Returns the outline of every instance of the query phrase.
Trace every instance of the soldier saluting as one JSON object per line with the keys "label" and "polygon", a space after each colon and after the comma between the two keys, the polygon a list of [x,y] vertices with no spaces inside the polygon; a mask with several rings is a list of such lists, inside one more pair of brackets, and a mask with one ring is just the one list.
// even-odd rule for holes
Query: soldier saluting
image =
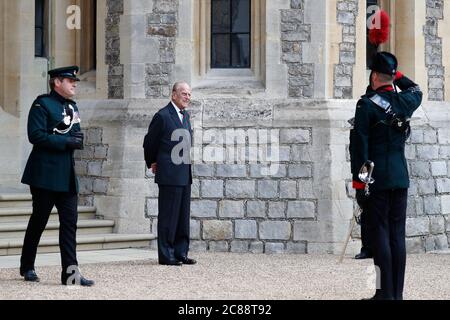
{"label": "soldier saluting", "polygon": [[83,143],[84,137],[81,131],[79,114],[75,101],[71,100],[75,93],[78,79],[76,75],[80,69],[76,66],[55,69],[49,71],[51,92],[40,96],[34,101],[30,110],[28,120],[28,138],[33,147],[23,174],[22,183],[29,185],[32,196],[33,210],[27,229],[22,250],[20,266],[20,273],[26,281],[39,282],[34,267],[37,249],[42,234],[47,224],[52,208],[56,206],[60,220],[59,238],[62,266],[61,281],[63,285],[76,284],[84,286],[92,286],[95,282],[85,279],[79,272],[76,254],[76,244],[78,188],[78,183],[74,168],[74,150],[83,149]]}
{"label": "soldier saluting", "polygon": [[[409,178],[405,154],[405,144],[410,132],[409,121],[414,111],[420,106],[422,99],[422,93],[418,85],[397,70],[398,63],[395,56],[387,52],[380,52],[375,55],[371,68],[370,83],[366,93],[357,103],[354,124],[350,140],[351,169],[353,177],[353,186],[356,190],[357,201],[360,206],[366,208],[369,242],[372,248],[374,260],[380,285],[372,299],[403,299],[403,292],[406,260],[405,237],[405,227]],[[370,188],[370,197],[365,197],[363,184],[358,177],[359,168],[368,160],[374,161],[375,167],[373,173],[374,182]],[[400,93],[396,92],[396,87],[401,89]]]}

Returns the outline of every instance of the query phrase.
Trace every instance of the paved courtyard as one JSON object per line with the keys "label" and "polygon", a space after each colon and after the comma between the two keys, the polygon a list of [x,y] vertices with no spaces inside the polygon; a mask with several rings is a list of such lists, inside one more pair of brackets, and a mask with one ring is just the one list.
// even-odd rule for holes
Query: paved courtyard
{"label": "paved courtyard", "polygon": [[[348,256],[341,265],[337,263],[338,257],[330,255],[275,255],[220,253],[192,253],[192,257],[198,260],[198,264],[193,266],[172,267],[158,265],[155,251],[135,249],[92,252],[79,252],[79,260],[84,276],[96,280],[96,286],[89,288],[70,288],[59,285],[59,254],[39,254],[36,270],[41,279],[41,283],[25,283],[17,272],[19,256],[7,257],[0,257],[0,299],[39,299],[90,300],[94,299],[171,300],[237,300],[332,299],[359,299],[371,296],[374,290],[369,287],[374,284],[374,275],[370,272],[371,260],[357,261]],[[405,299],[429,299],[433,300],[450,299],[450,254],[428,254],[408,255],[405,291]]]}

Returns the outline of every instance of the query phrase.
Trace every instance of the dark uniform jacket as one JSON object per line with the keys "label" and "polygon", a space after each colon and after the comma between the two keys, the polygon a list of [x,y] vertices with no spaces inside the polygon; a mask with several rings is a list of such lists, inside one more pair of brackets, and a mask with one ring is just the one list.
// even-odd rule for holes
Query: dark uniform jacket
{"label": "dark uniform jacket", "polygon": [[69,99],[65,99],[53,90],[50,94],[42,95],[37,98],[33,103],[29,113],[27,130],[30,143],[34,145],[26,165],[22,179],[22,183],[35,187],[58,192],[78,191],[78,184],[74,168],[75,165],[73,155],[74,151],[66,147],[67,139],[73,132],[81,131],[79,123],[74,124],[68,133],[62,134],[54,132],[54,128],[68,127],[63,123],[65,107],[72,106],[75,113],[79,113],[75,102]]}
{"label": "dark uniform jacket", "polygon": [[[192,130],[190,126],[189,115],[187,114],[189,126],[189,131],[185,130],[186,135],[182,138],[177,137],[172,140],[172,136],[175,130],[180,129],[184,129],[176,110],[171,102],[167,106],[157,112],[153,118],[149,127],[148,132],[144,140],[144,154],[147,167],[150,168],[152,163],[157,163],[157,170],[155,178],[155,182],[160,185],[173,186],[186,186],[192,183],[191,163],[174,163],[172,157],[172,153],[183,155],[183,152],[190,152],[191,141],[192,137]],[[181,144],[179,143],[184,139],[188,139]],[[179,149],[183,144],[184,150]]]}
{"label": "dark uniform jacket", "polygon": [[394,82],[402,91],[398,93],[387,88],[381,88],[374,92],[369,86],[366,94],[357,103],[354,126],[350,133],[350,145],[351,169],[354,181],[361,182],[358,177],[359,170],[366,160],[374,161],[373,177],[376,181],[371,186],[371,190],[384,190],[402,188],[409,188],[409,176],[405,154],[405,144],[407,137],[405,130],[405,121],[411,118],[415,110],[420,106],[422,99],[422,93],[417,84],[404,76]]}

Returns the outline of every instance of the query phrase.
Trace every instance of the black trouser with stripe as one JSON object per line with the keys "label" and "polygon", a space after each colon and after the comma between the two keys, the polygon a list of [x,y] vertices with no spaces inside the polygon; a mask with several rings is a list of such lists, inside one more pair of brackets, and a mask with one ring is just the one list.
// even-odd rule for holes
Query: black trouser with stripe
{"label": "black trouser with stripe", "polygon": [[55,205],[58,211],[60,225],[59,232],[59,245],[61,253],[61,258],[63,273],[69,267],[78,265],[76,254],[76,241],[77,221],[78,217],[77,208],[78,197],[76,192],[56,192],[33,187],[30,187],[33,204],[33,211],[26,232],[22,252],[20,270],[22,274],[27,271],[34,269],[37,249],[42,234],[47,224],[51,211]]}
{"label": "black trouser with stripe", "polygon": [[369,206],[369,221],[371,242],[374,258],[374,264],[379,267],[380,274],[379,283],[381,288],[377,288],[377,297],[384,299],[403,299],[403,292],[406,262],[405,228],[406,220],[407,198],[408,193],[407,189],[395,189],[393,190],[371,191]]}
{"label": "black trouser with stripe", "polygon": [[158,212],[158,255],[160,263],[165,263],[188,256],[190,233],[190,210],[191,186],[169,186],[159,185]]}

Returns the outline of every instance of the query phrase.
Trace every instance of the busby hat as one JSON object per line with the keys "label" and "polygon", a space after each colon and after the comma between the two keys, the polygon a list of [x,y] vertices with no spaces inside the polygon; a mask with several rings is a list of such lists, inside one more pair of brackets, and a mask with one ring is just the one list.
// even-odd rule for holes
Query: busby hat
{"label": "busby hat", "polygon": [[57,78],[57,77],[73,79],[73,80],[80,81],[80,80],[77,76],[78,71],[79,73],[79,67],[77,66],[70,66],[66,67],[58,68],[48,71],[50,78]]}
{"label": "busby hat", "polygon": [[375,54],[375,55],[370,66],[370,70],[381,73],[394,76],[397,72],[398,64],[397,58],[392,54],[388,52],[379,52]]}

